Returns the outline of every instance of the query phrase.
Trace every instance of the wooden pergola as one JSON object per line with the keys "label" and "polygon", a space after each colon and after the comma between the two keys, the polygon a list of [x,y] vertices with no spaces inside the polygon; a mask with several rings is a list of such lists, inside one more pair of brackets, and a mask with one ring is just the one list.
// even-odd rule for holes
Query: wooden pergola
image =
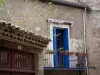
{"label": "wooden pergola", "polygon": [[11,23],[6,23],[8,22],[1,21],[0,24],[0,75],[36,75],[37,69],[38,71],[39,66],[37,62],[39,59],[38,57],[41,53],[45,47],[47,47],[48,42],[50,41],[49,39],[44,37],[40,35],[37,35],[35,34],[24,30],[19,27],[14,26],[16,25],[11,25]]}

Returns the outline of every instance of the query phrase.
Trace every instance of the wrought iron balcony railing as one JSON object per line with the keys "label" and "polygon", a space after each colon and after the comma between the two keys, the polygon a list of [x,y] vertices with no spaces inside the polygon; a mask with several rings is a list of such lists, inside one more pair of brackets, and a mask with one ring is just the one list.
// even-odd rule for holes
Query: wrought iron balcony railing
{"label": "wrought iron balcony railing", "polygon": [[[61,51],[55,52],[51,51],[49,52],[45,52],[44,61],[44,67],[47,68],[54,68],[67,69],[86,69],[87,67],[86,66],[87,54],[83,54],[76,52],[67,52]],[[54,57],[55,55],[56,53],[56,58]],[[70,65],[68,66],[66,68],[66,65]],[[67,58],[64,57],[68,56],[67,57]],[[67,62],[65,61],[68,60]],[[56,61],[56,65],[55,63]]]}

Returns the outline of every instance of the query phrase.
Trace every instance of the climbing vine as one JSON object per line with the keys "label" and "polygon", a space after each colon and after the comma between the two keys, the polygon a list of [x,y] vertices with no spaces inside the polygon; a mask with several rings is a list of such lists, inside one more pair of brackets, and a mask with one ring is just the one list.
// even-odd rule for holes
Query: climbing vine
{"label": "climbing vine", "polygon": [[0,0],[0,5],[1,7],[4,3],[5,5],[5,0]]}

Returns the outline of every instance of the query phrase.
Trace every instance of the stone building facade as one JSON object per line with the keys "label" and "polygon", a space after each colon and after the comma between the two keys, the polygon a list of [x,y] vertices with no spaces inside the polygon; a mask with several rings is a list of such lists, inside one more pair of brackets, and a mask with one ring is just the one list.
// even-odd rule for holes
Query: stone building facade
{"label": "stone building facade", "polygon": [[[44,2],[32,0],[6,0],[6,1],[2,6],[1,4],[0,11],[0,20],[4,20],[13,23],[11,24],[16,24],[16,25],[21,27],[31,32],[32,32],[46,36],[50,38],[50,25],[47,20],[50,19],[52,19],[60,21],[66,21],[73,25],[69,25],[70,31],[70,50],[71,50],[75,52],[77,51],[84,52],[84,45],[83,47],[84,41],[84,18],[83,14],[85,6],[84,9],[82,6],[81,8],[77,6],[75,7],[67,5],[52,4],[51,2]],[[99,37],[99,33],[100,25],[99,27],[100,13],[99,15],[100,9],[99,0],[74,0],[75,3],[79,3],[78,2],[82,3],[83,2],[90,6],[91,10],[91,12],[85,12],[86,26],[86,41],[87,51],[89,55],[89,64],[87,64],[91,67],[96,67],[96,69],[89,68],[89,75],[99,75],[99,56],[99,45],[100,41]],[[42,71],[41,72],[39,75],[43,75],[43,52],[40,56],[40,62],[39,62],[41,67],[38,69]],[[71,1],[73,0],[69,0],[67,1]],[[49,46],[50,48],[50,45]]]}
{"label": "stone building facade", "polygon": [[89,65],[93,67],[94,67],[94,69],[90,68],[89,71],[89,75],[99,75],[100,73],[99,69],[100,71],[100,66],[99,62],[100,63],[99,59],[100,53],[99,52],[100,46],[100,42],[99,44],[100,40],[100,36],[99,38],[100,33],[99,29],[100,31],[100,7],[99,9],[100,5],[100,1],[98,0],[85,0],[84,2],[88,4],[91,8],[91,12],[88,16],[89,20],[90,23],[86,26],[88,26],[87,29],[87,42],[88,46],[86,46],[90,48],[89,49],[87,48],[89,56]]}
{"label": "stone building facade", "polygon": [[100,46],[100,42],[99,44],[100,40],[99,36],[100,34],[100,30],[99,32],[100,28],[100,0],[78,0],[76,1],[75,0],[71,2],[76,2],[78,1],[78,2],[87,4],[91,9],[91,12],[87,14],[88,23],[86,25],[86,41],[87,45],[86,43],[87,47],[87,51],[89,55],[88,62],[89,69],[88,74],[89,75],[99,75],[100,74],[100,70],[99,72],[100,68],[100,63],[99,65],[100,61],[99,62],[100,57],[99,59],[100,53],[99,54],[100,50],[99,52]]}
{"label": "stone building facade", "polygon": [[100,39],[99,34],[100,36],[100,30],[99,32],[100,28],[100,1],[98,0],[80,0],[80,2],[84,3],[88,5],[89,5],[90,9],[91,7],[91,12],[87,15],[88,19],[88,24],[86,26],[86,36],[87,42],[86,40],[87,44],[87,50],[89,55],[88,64],[89,68],[90,66],[88,73],[88,75],[99,75],[100,73],[99,69],[100,71],[100,63],[99,65],[100,61],[99,62],[100,57],[99,59],[100,53],[99,54],[100,50],[99,52],[100,46]]}
{"label": "stone building facade", "polygon": [[[71,41],[75,40],[77,41],[81,41],[82,43],[83,39],[83,14],[84,8],[82,7],[83,8],[76,7],[78,6],[74,7],[73,6],[71,7],[66,5],[66,6],[61,5],[57,4],[53,4],[49,2],[47,3],[39,1],[37,2],[33,0],[19,0],[15,1],[17,0],[11,1],[13,0],[7,0],[5,4],[1,6],[0,10],[0,14],[3,14],[1,15],[0,16],[0,20],[4,20],[13,23],[11,24],[15,24],[22,27],[23,28],[32,32],[36,32],[35,33],[50,37],[49,32],[50,34],[50,27],[47,21],[49,19],[53,19],[67,21],[73,24],[72,25],[71,27],[70,25],[70,35]],[[77,30],[78,28],[78,32]]]}

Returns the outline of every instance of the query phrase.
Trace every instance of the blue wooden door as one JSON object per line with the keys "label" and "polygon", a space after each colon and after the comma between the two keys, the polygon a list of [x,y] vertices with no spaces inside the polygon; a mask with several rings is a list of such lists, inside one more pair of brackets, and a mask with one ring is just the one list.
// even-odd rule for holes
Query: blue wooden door
{"label": "blue wooden door", "polygon": [[[57,51],[57,53],[54,54],[54,67],[57,67],[59,64],[58,60],[59,56],[58,58],[57,46],[57,39],[56,34],[57,36],[56,31],[57,30],[56,27],[54,27],[53,30],[53,49],[56,53]],[[62,40],[63,44],[63,47],[64,51],[69,51],[69,43],[68,34],[69,36],[68,32],[68,28],[64,29],[62,34],[63,34],[62,38],[63,36],[63,42]],[[68,55],[64,55],[63,58],[63,64],[64,68],[69,68],[69,56]]]}
{"label": "blue wooden door", "polygon": [[[69,41],[68,34],[69,36],[68,32],[68,28],[66,28],[65,30],[64,28],[63,37],[63,47],[64,51],[69,51]],[[65,68],[69,68],[69,55],[64,55],[64,66]]]}
{"label": "blue wooden door", "polygon": [[[58,52],[57,51],[57,45],[56,32],[56,28],[54,26],[53,31],[53,48],[54,52]],[[58,63],[58,56],[57,58],[58,54],[56,53],[54,55],[54,67],[57,67]]]}

